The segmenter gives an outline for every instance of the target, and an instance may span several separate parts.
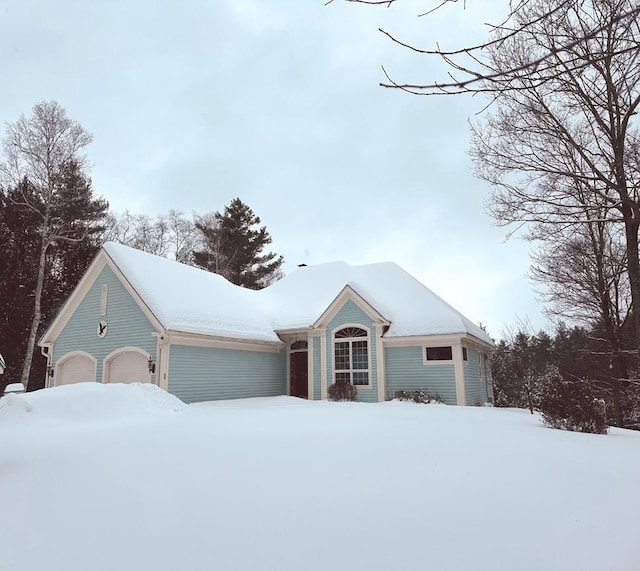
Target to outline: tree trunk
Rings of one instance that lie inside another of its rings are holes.
[[[635,335],[635,346],[640,347],[640,264],[638,244],[638,234],[639,222],[633,210],[623,212],[624,219],[629,282],[631,291],[632,307]]]
[[[46,254],[50,243],[46,228],[47,224],[43,224],[40,253],[36,286],[34,297],[34,309],[33,318],[29,334],[23,367],[21,377],[21,381],[26,391],[28,386],[34,350],[35,348],[36,340],[42,317],[41,312],[41,302],[44,285],[44,280],[46,261]]]

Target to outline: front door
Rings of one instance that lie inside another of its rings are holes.
[[[307,351],[296,351],[290,353],[290,395],[301,398],[308,398],[308,355]]]

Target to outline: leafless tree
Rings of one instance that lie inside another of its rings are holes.
[[[413,52],[443,61],[448,74],[440,79],[428,78],[422,83],[407,83],[393,78],[393,73],[382,67],[386,80],[379,85],[388,88],[400,89],[418,95],[434,95],[472,93],[484,93],[499,94],[511,89],[519,89],[519,83],[526,78],[543,70],[547,76],[565,72],[567,64],[574,73],[579,73],[585,63],[580,60],[572,60],[571,54],[577,44],[590,40],[605,32],[609,22],[596,22],[567,37],[560,29],[553,37],[553,41],[533,51],[523,53],[517,61],[508,62],[506,66],[497,67],[487,54],[501,49],[505,42],[525,42],[538,33],[541,27],[552,29],[560,14],[582,4],[592,4],[578,0],[509,0],[504,18],[500,22],[486,24],[488,32],[486,41],[470,45],[461,45],[452,49],[444,49],[439,41],[432,47],[420,47],[405,41],[388,30],[379,29],[389,40]],[[614,15],[613,24],[623,26],[631,25],[640,14],[640,4],[631,1]],[[416,15],[422,17],[447,7],[466,8],[467,0],[424,0],[425,9]],[[344,0],[348,2],[387,7],[401,3],[401,0]],[[618,50],[614,48],[612,53],[617,56]],[[328,0],[327,5],[334,1]]]
[[[640,223],[640,171],[637,151],[640,147],[640,132],[636,116],[640,99],[640,26],[638,21],[620,18],[635,6],[633,0],[587,0],[567,2],[549,18],[539,18],[549,12],[550,0],[531,0],[519,16],[523,22],[539,21],[526,35],[510,36],[501,31],[495,33],[503,40],[491,46],[487,52],[494,70],[507,69],[528,61],[532,54],[552,51],[554,63],[539,67],[513,81],[504,92],[497,94],[492,108],[472,129],[472,154],[479,176],[495,187],[490,204],[490,212],[500,224],[527,223],[559,226],[601,220],[622,226],[630,289],[634,307],[640,307],[640,263],[638,255],[638,230]],[[636,331],[640,340],[640,310],[633,313]],[[585,204],[593,209],[592,218],[585,218]]]
[[[146,214],[134,214],[126,210],[121,214],[109,213],[107,228],[103,236],[103,241],[114,241],[156,255],[170,258],[183,263],[192,264],[192,252],[196,246],[197,234],[194,222],[186,217],[182,211],[171,209],[168,214],[157,215],[155,219]]]
[[[73,162],[81,169],[86,158],[79,152],[92,141],[92,137],[79,123],[68,118],[65,109],[55,101],[45,101],[34,105],[31,116],[27,117],[23,115],[15,122],[6,124],[5,136],[3,141],[4,161],[0,163],[0,176],[3,184],[16,186],[22,189],[20,204],[34,213],[39,218],[40,248],[38,262],[33,315],[28,338],[26,353],[20,380],[27,389],[37,334],[42,320],[42,298],[47,260],[47,250],[56,240],[78,241],[77,229],[68,227],[66,221],[54,214],[60,188],[59,183],[64,167]]]

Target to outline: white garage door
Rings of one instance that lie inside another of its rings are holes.
[[[88,356],[78,355],[65,360],[57,369],[55,379],[55,385],[61,385],[80,382],[95,382],[95,364]]]
[[[125,351],[117,355],[109,361],[109,370],[107,382],[118,383],[141,382],[150,382],[150,376],[147,363],[148,359],[145,355],[134,351]]]

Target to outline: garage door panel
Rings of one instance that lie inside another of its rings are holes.
[[[146,382],[150,382],[150,375],[148,371],[147,357],[140,353],[133,351],[125,351],[115,356],[109,363],[109,377],[107,382],[117,383]]]
[[[65,360],[58,368],[56,374],[55,385],[61,385],[82,382],[95,382],[95,363],[87,356],[78,355]]]

